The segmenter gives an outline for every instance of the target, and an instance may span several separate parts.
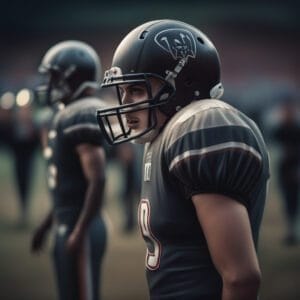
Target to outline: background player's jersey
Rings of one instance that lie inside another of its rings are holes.
[[[58,210],[66,208],[76,209],[80,210],[84,200],[87,186],[86,180],[83,173],[79,157],[76,151],[76,146],[86,143],[101,146],[103,140],[101,132],[97,123],[95,111],[103,105],[100,100],[93,98],[84,98],[66,106],[65,108],[57,112],[54,118],[50,129],[48,133],[48,146],[44,152],[48,162],[48,184],[53,194],[54,204],[54,210]]]
[[[267,151],[261,134],[255,123],[243,114],[224,102],[216,100],[201,100],[193,103],[184,108],[172,118],[159,136],[152,143],[145,146],[142,197],[139,208],[139,219],[141,230],[147,244],[146,267],[151,299],[207,299],[220,299],[222,287],[221,278],[217,272],[211,260],[206,241],[197,217],[195,209],[191,199],[193,195],[201,193],[216,193],[226,195],[242,203],[247,208],[252,228],[253,238],[257,246],[258,233],[265,202],[267,181],[269,177],[269,164]]]

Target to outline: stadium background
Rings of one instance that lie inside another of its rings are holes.
[[[296,1],[218,1],[214,0],[208,1],[121,1],[113,0],[105,2],[93,0],[83,1],[76,0],[28,1],[3,1],[0,23],[1,44],[0,51],[0,96],[8,91],[15,93],[24,88],[34,88],[38,80],[36,69],[44,52],[52,45],[64,39],[78,39],[90,43],[100,55],[104,69],[109,67],[113,52],[118,43],[127,32],[141,23],[149,20],[163,18],[180,19],[201,28],[214,42],[219,51],[222,63],[222,76],[225,89],[224,99],[228,100],[249,114],[259,123],[263,130],[267,132],[266,119],[268,112],[288,94],[299,95],[300,70],[300,28],[296,12]],[[24,229],[16,228],[18,209],[16,190],[13,180],[11,154],[5,147],[0,147],[0,299],[7,300],[55,300],[55,287],[50,257],[51,239],[47,245],[45,253],[35,257],[30,254],[29,247],[32,230],[45,213],[50,201],[46,186],[45,165],[40,153],[36,155],[30,203],[30,225]],[[109,168],[106,208],[110,224],[110,239],[103,270],[103,299],[111,300],[120,299],[147,299],[146,283],[144,275],[144,254],[145,248],[137,230],[126,236],[120,231],[121,215],[118,197],[123,181],[118,168],[112,163]],[[299,247],[285,247],[282,243],[285,227],[282,208],[281,195],[277,187],[275,167],[277,159],[278,149],[269,141],[272,166],[272,179],[270,183],[270,192],[262,227],[259,249],[259,254],[263,275],[261,300],[293,300],[300,299],[300,255]]]

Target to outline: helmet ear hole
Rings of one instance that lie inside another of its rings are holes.
[[[161,91],[160,94],[161,94],[160,99],[163,100],[168,100],[170,96],[174,93],[174,87],[169,85],[165,85]]]
[[[204,44],[204,40],[202,38],[198,36],[197,38],[198,42],[201,42],[199,43]]]
[[[145,39],[146,36],[148,32],[147,30],[146,30],[142,32],[139,38],[141,39]]]

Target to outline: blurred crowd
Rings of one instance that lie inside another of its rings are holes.
[[[11,152],[13,160],[14,176],[15,186],[18,193],[19,215],[19,226],[25,226],[28,220],[28,209],[30,192],[30,188],[33,178],[33,170],[34,156],[40,144],[40,125],[37,121],[35,107],[32,96],[29,90],[21,90],[17,96],[9,92],[4,93],[1,98],[0,107],[0,142],[1,148],[5,148]]]
[[[233,105],[243,111],[253,119],[259,126],[262,131],[268,145],[270,157],[272,164],[272,177],[271,179],[279,192],[279,197],[281,200],[282,214],[286,225],[284,230],[285,234],[282,239],[283,244],[291,246],[299,244],[300,234],[299,208],[300,202],[300,102],[298,90],[285,84],[280,85],[276,84],[273,85],[268,82],[261,82],[240,93],[237,97],[232,93],[229,98]]]

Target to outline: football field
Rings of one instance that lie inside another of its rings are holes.
[[[34,175],[30,203],[30,222],[26,228],[17,227],[18,215],[18,205],[16,189],[13,180],[12,164],[10,154],[1,150],[0,155],[0,242],[0,300],[56,300],[56,293],[54,277],[52,272],[51,255],[52,240],[49,239],[44,252],[38,255],[31,255],[30,250],[30,238],[34,228],[45,214],[50,205],[50,201],[46,186],[44,161],[38,155],[35,162]],[[102,272],[102,298],[108,300],[131,300],[148,299],[144,270],[144,257],[145,247],[137,229],[132,234],[124,234],[121,230],[121,222],[122,218],[120,201],[117,196],[121,181],[117,168],[111,167],[109,171],[105,209],[109,228],[109,241]],[[275,182],[271,180],[269,197],[267,204],[260,237],[259,254],[263,277],[260,300],[300,300],[300,246],[294,247],[286,247],[282,242],[285,227],[280,198]]]

